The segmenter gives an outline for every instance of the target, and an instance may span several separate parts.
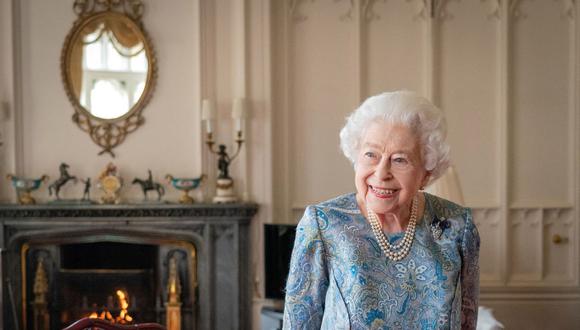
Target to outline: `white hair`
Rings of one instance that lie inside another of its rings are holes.
[[[389,123],[405,125],[410,128],[418,135],[425,169],[430,172],[429,184],[441,176],[449,166],[449,145],[445,142],[446,134],[446,123],[443,113],[427,99],[411,91],[397,91],[384,93],[370,97],[363,102],[361,106],[348,116],[346,123],[340,133],[340,146],[345,156],[356,166],[356,160],[358,156],[361,140],[365,131],[372,122],[381,119]]]

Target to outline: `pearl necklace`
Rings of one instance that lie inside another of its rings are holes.
[[[367,208],[367,216],[374,234],[381,249],[388,259],[395,261],[399,261],[406,257],[410,250],[414,237],[417,219],[418,202],[418,198],[416,195],[412,202],[410,219],[403,238],[399,243],[394,245],[390,244],[383,231],[380,221],[374,212]]]

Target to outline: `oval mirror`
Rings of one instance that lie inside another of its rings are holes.
[[[132,1],[129,7],[121,0],[96,1],[92,0],[77,1],[73,7],[79,16],[65,41],[61,61],[61,69],[66,92],[75,110],[73,121],[90,134],[92,140],[104,149],[100,153],[108,153],[114,156],[112,149],[123,141],[128,133],[132,132],[144,122],[142,111],[151,96],[156,76],[155,60],[151,43],[145,32],[139,19],[143,10],[143,3]]]

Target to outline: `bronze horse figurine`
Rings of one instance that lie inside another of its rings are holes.
[[[143,179],[135,178],[132,182],[132,184],[138,184],[140,185],[144,195],[144,200],[148,200],[148,196],[147,193],[148,191],[153,190],[157,191],[158,196],[158,200],[161,200],[161,198],[164,194],[165,193],[164,188],[161,184],[158,183],[153,181],[152,176],[151,170],[148,170],[148,179],[144,180]]]
[[[49,186],[49,194],[51,197],[54,189],[55,195],[57,200],[60,200],[59,193],[62,186],[66,184],[69,180],[73,180],[76,184],[77,180],[77,176],[71,176],[68,172],[69,165],[65,163],[61,163],[59,167],[60,175],[60,177],[55,181],[51,184]]]

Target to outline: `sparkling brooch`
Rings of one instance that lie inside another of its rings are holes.
[[[441,238],[442,234],[445,229],[450,227],[450,224],[448,220],[444,217],[439,218],[435,217],[431,224],[431,231],[434,238],[438,240]]]

